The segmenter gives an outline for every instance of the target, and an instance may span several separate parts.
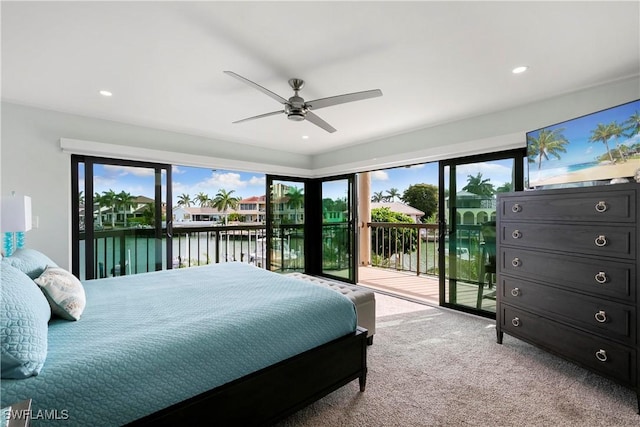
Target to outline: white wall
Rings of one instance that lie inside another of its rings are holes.
[[[28,232],[26,236],[27,246],[43,251],[61,266],[70,268],[71,216],[70,155],[60,149],[60,138],[69,138],[77,141],[91,141],[129,147],[143,147],[151,140],[159,150],[191,154],[203,161],[211,160],[210,166],[220,168],[228,159],[230,164],[245,162],[256,165],[255,171],[276,173],[279,167],[283,172],[295,168],[309,171],[309,176],[327,176],[339,173],[388,167],[524,146],[524,132],[640,98],[640,77],[628,79],[508,110],[369,142],[313,157],[278,152],[257,148],[239,150],[230,143],[90,118],[4,103],[1,109],[0,186],[2,195],[8,195],[13,191],[31,196],[33,215],[39,217],[39,227]]]

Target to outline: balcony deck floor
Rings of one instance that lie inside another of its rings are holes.
[[[419,276],[415,273],[372,267],[358,267],[358,284],[375,290],[429,305],[439,305],[439,282],[437,277],[423,275]],[[457,304],[476,308],[477,300],[477,285],[458,282]],[[495,300],[485,298],[482,302],[482,310],[495,312]],[[490,293],[486,289],[485,294]],[[448,292],[448,285],[445,290]]]

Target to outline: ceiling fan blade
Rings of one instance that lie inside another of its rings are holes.
[[[261,86],[256,83],[241,76],[231,71],[224,71],[224,73],[229,75],[255,88],[269,96],[282,104],[287,104],[288,100]]]
[[[307,111],[305,116],[306,120],[307,120],[314,124],[331,133],[336,132],[336,129],[334,128],[318,116],[310,111]]]
[[[374,90],[371,90],[346,94],[308,101],[304,104],[309,108],[315,110],[326,107],[335,105],[377,97],[382,96],[382,92],[379,88]]]
[[[233,123],[239,123],[248,121],[261,118],[279,114],[286,112],[283,110],[279,110],[281,111],[276,111],[263,114],[255,116],[250,117],[236,121],[232,122]]]

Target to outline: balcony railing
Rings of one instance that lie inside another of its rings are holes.
[[[444,242],[440,242],[439,228],[437,224],[377,223],[367,223],[371,231],[372,266],[410,272],[422,275],[439,276],[438,248],[441,244],[445,253],[445,273],[448,278],[453,273],[457,279],[477,283],[482,272],[482,246],[481,225],[457,225],[458,232],[450,237],[456,241],[451,242],[447,235]],[[455,258],[456,270],[449,269],[451,257]],[[449,247],[453,248],[454,253],[449,253]]]
[[[437,254],[438,224],[424,224],[390,223],[376,222],[368,223],[371,233],[372,265],[376,267],[387,268],[403,271],[415,272],[417,275],[424,274],[437,275],[438,258]]]
[[[266,269],[267,248],[265,224],[251,225],[207,226],[201,227],[173,226],[171,269],[232,261],[251,263]],[[438,256],[439,234],[438,224],[368,223],[371,231],[372,266],[411,272],[420,275],[438,276],[439,272]],[[146,272],[167,268],[165,239],[155,239],[154,229],[140,228],[112,230],[94,230],[94,277],[105,277]],[[459,279],[477,282],[480,274],[482,245],[479,225],[459,226],[452,245],[449,241],[449,236],[445,237],[444,249],[447,254],[449,247],[455,248],[455,253],[445,257],[445,268]],[[302,225],[281,225],[276,228],[271,246],[271,269],[277,271],[304,270],[304,234]],[[347,223],[323,224],[323,270],[341,271],[349,268],[354,246],[349,240],[349,232]],[[451,255],[457,259],[455,271],[449,271]],[[81,237],[81,260],[84,259],[84,232]],[[81,263],[81,278],[86,277]]]

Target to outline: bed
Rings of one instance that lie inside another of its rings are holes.
[[[219,424],[270,425],[357,378],[364,392],[366,376],[366,330],[356,327],[356,313],[352,302],[337,292],[296,279],[283,276],[246,264],[236,262],[87,281],[82,283],[86,304],[78,321],[63,319],[54,313],[48,322],[46,358],[37,374],[23,379],[1,379],[1,406],[32,399],[32,414],[45,414],[32,422],[34,426],[60,423],[66,425],[172,425],[215,420]],[[3,300],[7,299],[4,285],[17,273],[8,264],[9,257],[2,260]],[[46,273],[32,270],[29,278],[37,282]]]

